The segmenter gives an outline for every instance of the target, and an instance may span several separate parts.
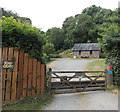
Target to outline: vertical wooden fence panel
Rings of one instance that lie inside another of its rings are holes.
[[[113,75],[110,75],[108,71],[106,74],[106,77],[107,87],[113,86]]]
[[[17,49],[13,50],[13,48],[9,48],[5,47],[3,49],[0,49],[1,50],[2,50],[2,60],[14,60],[14,68],[13,70],[9,69],[3,69],[2,72],[2,99],[3,101],[7,101],[19,99],[22,97],[29,96],[33,96],[43,94],[45,91],[45,81],[46,67],[43,63],[42,66],[38,60],[37,62],[37,59],[32,58],[31,59],[27,53],[24,53],[24,52]]]
[[[14,67],[12,79],[12,89],[11,100],[15,100],[16,98],[16,92],[17,86],[17,82],[18,68],[18,59],[19,51],[18,50],[14,50]]]
[[[41,73],[40,67],[41,65],[39,61],[37,63],[37,78],[36,76],[37,80],[37,94],[38,96],[41,92],[40,89],[41,91],[40,87],[41,89],[41,80],[40,82],[41,77],[39,76],[41,76],[40,71]]]
[[[7,72],[7,76],[6,85],[6,99],[7,101],[10,100],[10,96],[12,91],[11,92],[12,89],[11,84],[12,70],[9,69]],[[13,60],[13,48],[9,48],[8,55],[8,60]]]
[[[22,91],[21,93],[22,89],[22,83],[23,69],[23,57],[24,59],[23,55],[24,57],[23,51],[20,51],[19,57],[19,61],[18,74],[18,78],[17,83],[18,81],[17,86],[17,98],[19,99],[21,97]]]
[[[31,83],[32,79],[31,81],[32,75],[32,58],[29,58],[29,63],[28,67],[29,65],[28,70],[28,92],[27,96],[31,96],[31,95],[32,91],[31,93],[32,89],[31,87]]]
[[[35,96],[36,94],[36,87],[37,87],[36,83],[37,79],[36,81],[37,71],[37,59],[33,59],[33,73],[32,84],[33,90],[32,91],[32,95]]]
[[[5,98],[5,94],[6,92],[5,93],[6,88],[5,79],[6,81],[7,74],[7,70],[6,69],[2,69],[2,99],[4,102]],[[9,48],[5,47],[3,49],[2,57],[2,61],[7,60],[8,54],[8,49]]]
[[[0,105],[1,103],[2,105],[2,66],[0,66]],[[0,65],[2,61],[2,48],[0,46]],[[0,106],[0,110],[1,108],[1,104]]]
[[[41,64],[41,94],[44,94],[45,90],[45,80],[46,68],[45,64]]]
[[[24,98],[27,94],[27,84],[28,74],[27,76],[28,72],[28,54],[26,52],[24,55],[24,65],[23,78],[23,90],[22,95]]]

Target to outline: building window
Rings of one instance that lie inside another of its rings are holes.
[[[92,49],[90,52],[90,55],[92,55]]]
[[[81,55],[81,51],[79,51],[79,55]]]

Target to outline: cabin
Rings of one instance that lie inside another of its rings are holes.
[[[72,50],[74,59],[75,58],[99,58],[101,55],[101,49],[98,44],[99,43],[77,43],[73,46]]]

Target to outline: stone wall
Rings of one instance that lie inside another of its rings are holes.
[[[73,51],[73,56],[77,58],[86,57],[93,58],[94,57],[99,58],[100,56],[100,51],[91,51],[93,52],[89,51],[84,51],[78,52],[80,51],[75,51],[74,53]]]
[[[93,51],[92,56],[93,57],[99,58],[100,56],[100,51]]]

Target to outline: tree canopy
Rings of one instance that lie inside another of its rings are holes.
[[[63,48],[64,48],[64,34],[63,30],[59,28],[54,27],[52,28],[47,30],[46,34],[47,38],[46,38],[48,42],[54,44],[55,48],[56,52],[57,51]]]

